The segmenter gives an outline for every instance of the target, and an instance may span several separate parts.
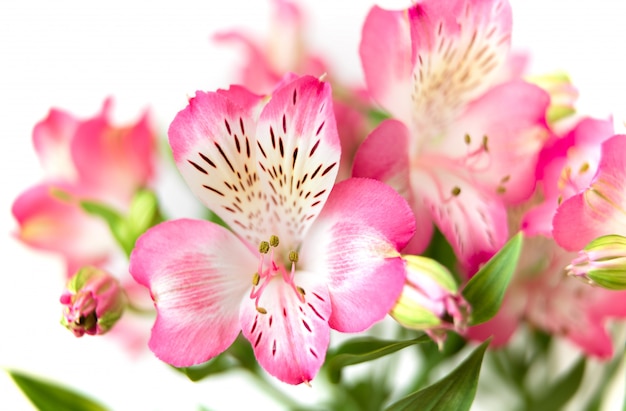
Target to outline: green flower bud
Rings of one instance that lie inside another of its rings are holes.
[[[590,284],[597,285],[610,290],[626,290],[626,237],[618,235],[606,235],[595,239],[588,244],[579,254],[566,269],[569,275],[581,278]]]
[[[402,257],[406,261],[407,277],[406,282],[402,292],[390,314],[396,321],[405,327],[424,331],[436,342],[441,346],[445,339],[447,330],[454,330],[460,333],[465,331],[469,314],[469,306],[460,293],[457,285],[451,273],[442,265],[434,260],[420,256],[407,255]]]

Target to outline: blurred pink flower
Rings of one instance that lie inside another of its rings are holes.
[[[65,112],[52,109],[47,117],[34,127],[33,142],[45,173],[45,180],[41,183],[28,189],[15,200],[12,211],[20,227],[16,235],[19,240],[35,248],[54,252],[62,255],[66,261],[68,275],[74,274],[78,268],[84,265],[98,265],[104,262],[117,247],[105,222],[98,218],[86,214],[78,202],[84,200],[96,201],[117,209],[126,210],[136,190],[147,185],[153,176],[156,151],[156,137],[149,124],[148,117],[145,113],[137,123],[124,127],[118,127],[111,124],[109,118],[111,102],[107,99],[101,112],[93,118],[80,120]]]
[[[388,11],[374,6],[364,24],[360,52],[367,85],[372,97],[395,118],[385,121],[368,136],[355,157],[354,175],[382,180],[396,188],[411,203],[420,230],[406,251],[413,254],[421,253],[429,243],[434,222],[450,243],[465,270],[471,274],[503,245],[507,238],[506,205],[525,201],[534,189],[534,169],[538,154],[547,135],[545,113],[549,103],[549,95],[538,87],[517,79],[503,81],[503,73],[518,76],[508,53],[511,33],[511,11],[508,2],[500,0],[479,1],[467,0],[442,1],[427,0],[402,11]]]

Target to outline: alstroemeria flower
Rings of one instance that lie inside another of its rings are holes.
[[[311,54],[307,48],[304,39],[305,20],[300,9],[297,4],[287,0],[273,0],[273,11],[272,20],[269,25],[270,29],[268,36],[260,41],[248,33],[237,30],[218,32],[213,39],[221,43],[239,44],[243,46],[245,51],[245,59],[239,70],[238,83],[242,84],[250,90],[256,93],[270,93],[281,80],[286,73],[306,74],[320,76],[327,72],[326,65],[321,58]]]
[[[551,237],[553,228],[552,222],[557,209],[562,202],[575,195],[587,188],[596,172],[600,160],[602,143],[613,135],[614,131],[612,120],[603,120],[586,117],[581,119],[572,127],[561,135],[554,135],[546,143],[539,156],[536,172],[538,196],[542,200],[525,214],[520,226],[529,237],[538,234]]]
[[[349,179],[333,187],[341,152],[333,113],[330,85],[307,75],[285,83],[273,93],[268,101],[239,87],[207,93],[199,92],[176,117],[169,128],[170,142],[178,168],[194,193],[232,228],[232,232],[211,222],[184,219],[161,223],[141,236],[131,257],[131,273],[136,280],[150,289],[158,313],[149,344],[155,355],[174,366],[188,366],[208,360],[226,350],[241,331],[251,343],[259,363],[270,373],[286,383],[296,384],[311,381],[324,361],[331,328],[344,332],[360,332],[384,317],[394,304],[404,285],[405,267],[398,250],[408,242],[415,229],[409,205],[388,186],[370,179]]]
[[[532,193],[534,184],[534,167],[546,133],[545,113],[549,103],[549,95],[537,86],[518,80],[501,83],[501,71],[506,68],[511,32],[511,11],[508,2],[500,0],[456,0],[450,1],[426,0],[401,11],[388,11],[375,7],[370,11],[363,28],[360,54],[367,84],[373,98],[396,119],[384,122],[367,138],[356,156],[353,175],[379,179],[390,184],[406,197],[411,204],[422,232],[416,236],[406,252],[419,255],[429,242],[431,230],[424,229],[435,223],[451,244],[460,261],[470,273],[499,249],[508,238],[505,205],[522,201]]]
[[[101,264],[117,247],[104,221],[86,214],[79,204],[81,200],[97,201],[122,210],[128,207],[136,190],[148,184],[154,173],[154,160],[156,151],[155,134],[151,128],[146,114],[137,123],[123,127],[113,126],[109,120],[110,100],[106,100],[101,112],[92,118],[81,120],[63,111],[52,109],[47,117],[35,126],[33,133],[33,142],[45,172],[45,181],[25,191],[14,202],[12,211],[20,227],[16,236],[23,242],[33,247],[61,254],[66,260],[69,274],[73,274],[80,266]]]
[[[615,135],[603,143],[601,147],[601,156],[597,171],[588,188],[564,201],[559,207],[553,221],[553,235],[558,244],[568,250],[575,251],[583,249],[588,243],[594,239],[605,235],[614,234],[626,236],[626,135]]]
[[[565,266],[576,257],[576,253],[568,252],[557,245],[553,239],[541,235],[537,235],[525,239],[520,261],[513,279],[507,290],[502,306],[495,317],[488,322],[469,328],[467,335],[473,339],[484,340],[492,336],[492,347],[502,346],[508,342],[522,322],[526,323],[547,333],[567,340],[574,344],[588,355],[603,359],[610,359],[613,354],[613,344],[611,336],[607,329],[609,319],[626,318],[626,292],[609,291],[598,287],[591,287],[583,282],[567,276]]]

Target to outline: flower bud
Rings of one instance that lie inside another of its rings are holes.
[[[406,261],[407,275],[406,282],[402,292],[390,314],[400,324],[405,327],[426,332],[441,347],[446,337],[446,330],[454,330],[462,334],[466,327],[470,309],[468,304],[461,295],[452,274],[442,265],[432,259],[420,256],[407,255],[402,257]]]
[[[90,335],[98,335],[106,333],[117,321],[121,316],[126,304],[126,297],[122,288],[116,278],[105,271],[91,266],[82,267],[68,282],[66,290],[60,298],[60,302],[64,305],[61,323],[78,337],[82,337],[86,333]]]
[[[590,242],[566,268],[568,275],[578,277],[593,285],[597,285],[607,289],[616,290],[626,290],[626,237],[618,235],[605,235],[597,238]]]
[[[537,85],[546,91],[550,95],[551,103],[547,111],[546,116],[549,124],[553,124],[560,120],[575,114],[575,103],[578,97],[578,92],[572,83],[568,75],[563,72],[556,72],[541,75],[529,76],[526,80]]]

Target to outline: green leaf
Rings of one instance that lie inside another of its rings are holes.
[[[470,280],[463,289],[462,293],[465,298],[472,308],[469,325],[476,325],[487,321],[493,317],[498,312],[506,290],[515,271],[520,254],[523,241],[523,234],[520,232],[508,241],[499,252],[486,263]]]
[[[157,197],[152,191],[145,189],[141,189],[137,191],[132,199],[128,215],[123,215],[113,208],[103,203],[90,200],[81,200],[80,204],[84,211],[90,214],[103,219],[108,225],[112,234],[116,240],[119,246],[123,249],[127,256],[130,256],[138,237],[151,227],[165,220],[160,211]]]
[[[43,411],[56,411],[60,410],[69,411],[106,411],[107,409],[102,405],[78,393],[55,383],[45,381],[14,370],[7,370],[10,376],[25,395],[38,410]]]
[[[352,339],[344,343],[333,353],[328,353],[325,365],[329,373],[330,381],[336,383],[340,381],[342,368],[347,366],[361,363],[373,360],[393,353],[409,346],[417,344],[431,341],[427,336],[423,335],[415,339],[403,341],[392,341],[382,340],[371,337],[363,337]]]
[[[585,369],[586,361],[585,357],[581,357],[570,369],[567,373],[559,378],[555,383],[548,387],[543,395],[533,401],[533,405],[528,408],[537,411],[549,411],[561,409],[572,397],[577,391],[582,381]]]
[[[490,341],[486,341],[473,351],[461,364],[445,377],[437,382],[427,387],[413,393],[393,404],[388,407],[385,411],[410,411],[414,410],[427,411],[460,411],[469,410],[474,399],[477,387],[483,356]]]
[[[153,191],[146,189],[140,189],[135,194],[132,200],[128,216],[126,220],[129,227],[129,231],[133,238],[131,238],[133,244],[135,243],[136,239],[148,229],[164,220],[160,213],[158,199]]]
[[[134,245],[134,242],[129,241],[130,234],[125,218],[115,209],[105,204],[99,202],[88,200],[81,200],[80,204],[84,211],[94,216],[102,218],[108,225],[112,234],[122,249],[129,255]]]
[[[231,370],[235,367],[232,360],[224,353],[202,364],[189,367],[173,368],[187,376],[191,381],[196,382],[212,375],[214,375]]]

